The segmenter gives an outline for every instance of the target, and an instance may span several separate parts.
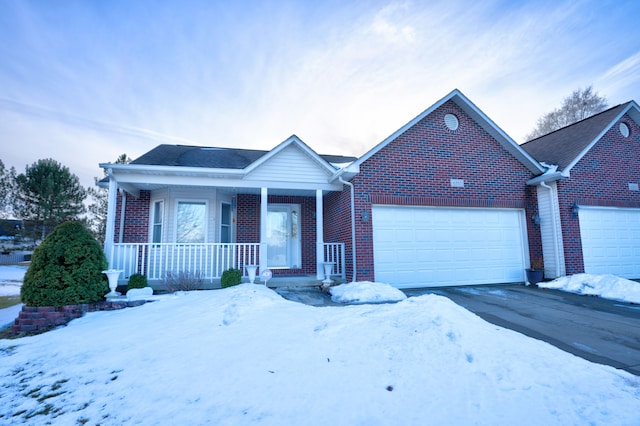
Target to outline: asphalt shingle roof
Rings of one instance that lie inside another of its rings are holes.
[[[241,149],[162,144],[158,146],[134,160],[129,164],[167,166],[199,167],[208,168],[233,169],[243,169],[271,151]],[[321,158],[330,163],[348,163],[356,160],[356,157],[349,157],[333,155],[320,155]]]
[[[520,145],[527,153],[540,162],[558,166],[559,171],[563,170],[572,163],[589,144],[616,118],[619,113],[627,107],[630,103],[626,103],[611,108],[600,113],[563,128]]]

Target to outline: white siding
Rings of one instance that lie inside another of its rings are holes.
[[[557,196],[557,187],[555,182],[548,185],[552,188],[548,189],[540,186],[537,187],[538,206],[538,210],[541,221],[540,228],[544,261],[544,266],[545,278],[556,278],[565,275],[566,272],[563,245],[560,223],[560,215]]]
[[[322,168],[317,162],[313,160],[298,147],[294,145],[290,145],[278,153],[247,175],[247,179],[253,180],[313,183],[313,182],[326,183],[329,176],[329,172]]]
[[[205,201],[207,205],[206,242],[216,242],[218,223],[217,216],[219,212],[217,205],[218,200],[216,188],[196,187],[192,188],[186,187],[171,187],[169,188],[151,192],[151,203],[162,198],[165,202],[165,214],[163,226],[163,242],[175,242],[176,234],[176,221],[177,205],[178,201]]]

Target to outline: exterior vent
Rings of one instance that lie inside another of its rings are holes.
[[[620,123],[619,128],[620,132],[622,135],[622,136],[626,138],[629,137],[630,133],[629,127],[624,123]]]
[[[445,125],[451,130],[454,131],[458,129],[459,125],[459,121],[457,117],[455,115],[451,114],[446,114],[444,118]]]

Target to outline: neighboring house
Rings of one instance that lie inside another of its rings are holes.
[[[333,273],[349,280],[379,280],[401,287],[488,283],[522,282],[531,257],[541,254],[539,227],[530,219],[537,211],[536,191],[525,183],[546,170],[456,89],[360,158],[318,155],[294,135],[270,151],[161,145],[129,164],[100,164],[108,172],[110,193],[107,232],[105,248],[111,268],[123,269],[125,278],[138,271],[153,279],[161,279],[167,271],[198,270],[207,278],[218,279],[224,269],[256,264],[260,271],[269,268],[277,275],[307,275],[316,280],[324,278],[323,263],[335,262]]]
[[[635,102],[631,101],[526,143],[521,147],[537,160],[551,166],[547,173],[528,181],[530,185],[536,186],[539,205],[540,227],[544,257],[545,277],[550,278],[584,272],[597,274],[609,273],[628,278],[640,278],[640,109]]]

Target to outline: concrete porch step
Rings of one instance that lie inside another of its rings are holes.
[[[306,275],[304,276],[276,276],[271,279],[267,282],[267,286],[272,288],[289,287],[313,287],[322,285],[322,280],[318,280],[315,275]],[[342,282],[341,277],[332,277],[332,280],[338,283]],[[261,283],[263,282],[256,279],[255,283]]]

